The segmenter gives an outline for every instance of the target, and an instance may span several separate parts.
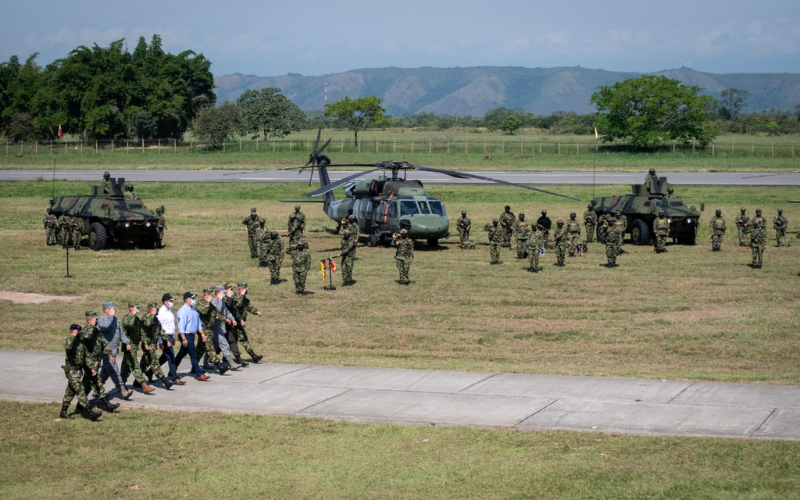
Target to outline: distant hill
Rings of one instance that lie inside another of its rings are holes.
[[[617,72],[577,67],[531,68],[514,67],[422,68],[400,68],[391,67],[357,70],[319,76],[305,76],[296,74],[274,77],[234,74],[215,77],[218,101],[236,100],[244,90],[277,87],[303,110],[321,110],[324,103],[324,85],[328,85],[328,101],[332,102],[347,96],[355,98],[371,95],[380,97],[389,114],[396,116],[429,112],[439,115],[483,116],[487,110],[498,107],[521,108],[536,115],[548,115],[558,111],[589,113],[595,110],[588,100],[598,87],[642,75],[642,73]],[[685,84],[701,86],[708,93],[718,98],[721,91],[727,88],[736,88],[750,91],[747,111],[788,110],[800,103],[800,74],[778,73],[768,74],[758,73],[712,74],[684,67],[654,73],[679,80]]]

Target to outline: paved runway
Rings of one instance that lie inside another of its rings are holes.
[[[648,435],[702,436],[784,440],[800,440],[800,386],[792,386],[517,374],[272,364],[253,365],[221,376],[215,374],[205,383],[185,376],[188,384],[165,391],[158,382],[156,391],[148,396],[138,392],[124,406],[170,410],[213,411],[311,417],[363,422],[385,422],[425,425],[456,425],[527,430],[566,430]],[[67,382],[61,369],[63,353],[0,350],[0,399],[41,402],[60,402]],[[189,369],[187,359],[182,368]],[[110,396],[119,397],[115,389]]]
[[[253,171],[231,170],[115,170],[111,171],[113,177],[121,177],[131,182],[204,182],[209,183],[232,182],[276,183],[291,182],[308,182],[310,173],[287,170],[263,170]],[[736,173],[658,172],[662,176],[666,176],[670,183],[677,185],[718,186],[800,186],[800,173],[789,173],[778,175],[770,175],[751,173]],[[487,176],[510,182],[537,185],[565,184],[570,185],[593,185],[593,176],[592,172],[473,172],[478,175]],[[599,172],[594,175],[594,183],[599,185],[640,183],[644,181],[645,172]],[[486,184],[485,180],[461,179],[430,172],[409,172],[408,177],[430,184]],[[40,170],[0,170],[0,181],[20,181],[52,178],[52,171]],[[56,172],[56,179],[66,180],[99,181],[102,174],[99,170],[61,170]],[[329,174],[332,182],[351,175],[357,171],[330,170]],[[375,178],[377,173],[369,173],[362,178]],[[318,184],[318,175],[313,180]]]

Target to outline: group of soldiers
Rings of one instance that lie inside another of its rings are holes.
[[[46,235],[46,243],[48,246],[57,245],[60,240],[63,248],[73,247],[76,250],[80,250],[80,246],[83,229],[83,223],[78,210],[74,211],[71,218],[66,212],[57,217],[53,213],[52,208],[48,207],[43,222]]]
[[[751,267],[758,269],[763,267],[763,254],[766,247],[768,223],[760,208],[755,210],[755,216],[751,218],[747,216],[745,207],[741,207],[739,215],[735,220],[738,236],[738,244],[742,247],[750,247],[752,254],[752,260]],[[710,223],[711,227],[711,235],[712,251],[721,251],[723,236],[726,231],[726,223],[721,211],[717,209]],[[787,236],[788,219],[783,214],[783,209],[779,208],[776,216],[773,220],[773,227],[776,233],[777,247],[790,247],[791,241]]]
[[[128,302],[128,313],[118,320],[113,302],[104,302],[101,316],[93,310],[85,310],[85,325],[72,324],[65,345],[65,363],[62,368],[68,381],[59,418],[73,419],[68,410],[73,399],[79,400],[75,410],[95,422],[102,414],[92,409],[88,396],[93,393],[97,400],[97,407],[111,413],[119,407],[119,403],[112,403],[103,385],[110,377],[123,400],[128,400],[134,392],[126,384],[130,376],[134,377],[133,387],[141,388],[143,395],[154,392],[153,379],[160,380],[166,390],[186,384],[178,374],[181,361],[188,356],[192,365],[191,371],[200,382],[211,378],[205,371],[215,369],[221,375],[230,370],[237,370],[248,365],[241,357],[240,347],[247,351],[253,363],[257,363],[264,357],[255,353],[245,328],[249,313],[261,316],[261,312],[251,304],[247,294],[247,282],[218,285],[204,289],[202,299],[196,300],[197,295],[190,292],[183,293],[184,304],[177,312],[177,323],[173,314],[174,298],[168,293],[163,295],[161,307],[155,302],[147,303],[147,312],[139,316],[139,303],[135,301]],[[160,367],[165,363],[169,364],[168,378]],[[173,347],[179,345],[180,349],[176,356]]]

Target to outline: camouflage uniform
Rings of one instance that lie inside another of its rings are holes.
[[[102,182],[101,181],[102,189],[104,194],[109,194],[111,190],[110,187],[110,174],[108,171],[104,172]]]
[[[245,324],[248,317],[248,313],[257,315],[260,311],[255,307],[251,305],[250,300],[246,294],[241,294],[236,291],[233,296],[233,308],[232,313],[237,322],[237,326],[233,327],[238,343],[242,345],[252,358],[253,362],[257,363],[263,356],[255,354],[253,346],[250,342],[245,328]],[[238,288],[247,289],[247,284],[243,282],[238,284]]]
[[[309,253],[300,243],[290,252],[293,260],[292,265],[293,273],[293,277],[295,285],[296,293],[301,294],[305,293],[305,285],[306,279],[311,263],[311,258]]]
[[[531,235],[530,225],[524,221],[524,214],[520,212],[518,221],[514,223],[513,229],[516,245],[517,258],[522,259],[527,258],[527,241]]]
[[[75,250],[79,250],[81,242],[82,228],[83,224],[81,219],[76,212],[70,222],[70,227],[72,243]]]
[[[544,232],[541,227],[536,229],[538,230],[533,231],[532,236],[528,241],[528,246],[527,251],[529,262],[529,266],[528,270],[532,272],[539,272],[539,259],[541,251],[545,243],[544,236]]]
[[[618,248],[617,243],[619,238],[617,226],[612,223],[608,225],[605,235],[605,239],[607,262],[606,267],[612,268],[616,266],[616,260],[618,253]]]
[[[592,209],[592,205],[589,205],[589,208],[585,211],[583,215],[583,219],[585,224],[586,234],[586,239],[587,243],[592,243],[594,234],[596,228],[597,220],[595,212]]]
[[[566,229],[569,234],[570,238],[569,247],[569,257],[575,257],[577,250],[577,246],[580,244],[581,230],[579,222],[576,219],[576,213],[570,214],[570,218],[567,222]]]
[[[624,215],[618,212],[614,222],[614,226],[617,232],[616,239],[617,251],[620,252],[624,239],[625,232],[627,228],[627,217]]]
[[[736,218],[735,223],[738,232],[739,246],[741,247],[748,246],[748,242],[749,242],[747,234],[748,233],[749,219],[745,214],[747,209],[741,207],[741,214]]]
[[[410,266],[414,256],[414,246],[413,241],[409,238],[405,229],[401,231],[401,238],[396,243],[396,253],[395,257],[396,263],[399,273],[399,278],[398,283],[407,285],[410,284],[409,273]]]
[[[148,305],[148,312],[143,315],[141,319],[142,327],[142,339],[141,343],[143,348],[142,355],[140,362],[140,368],[143,372],[147,372],[149,377],[152,375],[159,379],[164,380],[165,378],[160,366],[157,350],[160,338],[162,345],[166,346],[167,338],[164,334],[156,315],[149,312],[150,307],[156,308],[156,304],[152,303]]]
[[[157,239],[156,244],[157,248],[161,248],[163,245],[164,233],[167,228],[167,224],[164,215],[165,208],[162,206],[156,209],[156,213],[158,217],[156,221],[156,225]]]
[[[773,220],[774,228],[776,232],[776,239],[778,247],[785,246],[790,246],[790,241],[786,234],[786,230],[788,226],[788,222],[787,218],[782,215],[782,209],[778,209],[778,214]]]
[[[251,212],[250,216],[243,219],[242,224],[247,226],[248,242],[251,258],[257,258],[258,256],[257,252],[256,231],[259,228],[260,224],[264,219],[258,216],[256,208],[251,208]]]
[[[606,242],[606,233],[610,224],[609,221],[612,217],[610,214],[606,213],[601,216],[598,221],[597,231],[598,241],[601,242]]]
[[[225,318],[213,307],[211,303],[204,298],[203,300],[198,300],[195,307],[200,319],[205,339],[203,342],[201,337],[197,347],[197,353],[198,359],[202,359],[206,355],[208,359],[213,365],[221,362],[221,358],[217,352],[213,343],[213,335],[214,323],[217,321],[224,321]],[[207,289],[203,292],[209,295],[213,294],[213,289]]]
[[[267,267],[267,264],[266,260],[267,256],[267,246],[269,242],[269,237],[270,233],[268,229],[265,225],[260,225],[256,231],[257,257],[259,261],[259,267]]]
[[[489,232],[488,239],[489,239],[490,255],[490,264],[497,264],[501,263],[499,257],[500,249],[502,245],[504,236],[504,229],[499,225],[499,221],[497,219],[493,219],[492,224],[485,225],[484,230]]]
[[[66,340],[64,346],[66,354],[65,364],[62,367],[68,382],[62,402],[62,411],[69,407],[73,399],[77,396],[79,404],[85,408],[89,407],[88,399],[81,378],[82,374],[81,372],[82,368],[85,364],[87,355],[85,347],[80,340],[80,332],[77,336],[70,335]]]
[[[547,211],[542,209],[541,216],[537,220],[535,225],[540,226],[543,228],[543,234],[545,242],[545,246],[548,246],[549,242],[549,234],[552,227],[552,223],[551,219],[547,215]]]
[[[711,235],[712,251],[720,251],[724,234],[726,230],[726,224],[724,219],[721,215],[721,211],[717,209],[715,217],[712,218],[710,222]]]
[[[270,231],[270,240],[267,245],[266,262],[270,270],[271,280],[271,284],[280,284],[280,274],[281,266],[284,256],[284,244],[282,239],[278,235],[277,231]]]
[[[457,230],[460,238],[460,249],[475,249],[475,244],[470,239],[471,224],[471,220],[466,216],[466,211],[462,211],[462,216],[457,220],[456,225]]]
[[[657,175],[655,169],[651,168],[646,176],[644,184],[647,191],[651,192],[652,188],[657,182]]]
[[[303,238],[305,223],[305,215],[300,210],[300,206],[295,206],[295,213],[290,215],[288,224],[289,246],[294,248]]]
[[[350,232],[346,230],[341,241],[341,250],[340,254],[342,259],[341,264],[343,286],[349,286],[353,284],[353,270],[357,247],[356,242],[357,241]]]
[[[359,229],[357,220],[356,220],[355,216],[351,214],[347,219],[347,223],[344,229],[350,231],[351,236],[357,243],[358,241]]]
[[[761,210],[756,210],[756,216],[751,219],[749,225],[751,236],[750,246],[752,251],[752,267],[757,268],[761,268],[763,264],[763,253],[767,243],[766,228],[766,220],[761,214]]]
[[[128,314],[124,315],[121,322],[123,331],[130,341],[130,350],[124,350],[121,371],[122,382],[125,384],[129,375],[132,374],[136,382],[140,385],[145,381],[145,377],[141,369],[139,362],[139,349],[143,340],[142,330],[143,326],[141,319],[135,314]]]
[[[665,247],[667,238],[669,234],[669,223],[663,212],[659,212],[659,217],[655,219],[654,223],[655,245],[655,249],[656,253],[663,253],[667,251]]]
[[[70,231],[71,219],[66,214],[62,214],[59,219],[58,222],[59,233],[61,242],[63,248],[67,248],[70,243]]]
[[[57,225],[58,225],[56,217],[52,215],[52,211],[49,207],[47,210],[47,215],[43,219],[43,223],[46,235],[46,244],[49,246],[57,244],[57,239],[56,235],[57,231]]]
[[[564,267],[569,234],[565,226],[563,220],[559,219],[557,222],[557,227],[554,233],[554,238],[557,261],[556,265],[560,267]]]
[[[101,399],[108,396],[100,380],[100,370],[103,356],[109,356],[113,353],[105,342],[99,329],[94,326],[86,326],[81,333],[81,341],[86,351],[86,355],[84,363],[82,381],[85,394],[92,392]]]
[[[502,247],[511,248],[511,241],[514,223],[516,218],[514,214],[510,210],[510,206],[506,206],[504,211],[498,219],[502,230]]]

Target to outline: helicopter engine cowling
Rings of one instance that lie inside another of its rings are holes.
[[[371,197],[380,195],[381,191],[381,182],[373,179],[374,180],[360,180],[356,182],[345,191],[351,193],[353,197]]]

